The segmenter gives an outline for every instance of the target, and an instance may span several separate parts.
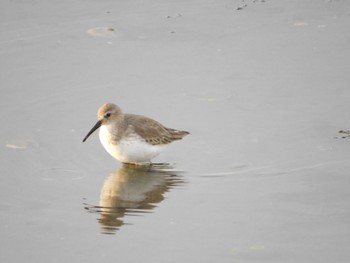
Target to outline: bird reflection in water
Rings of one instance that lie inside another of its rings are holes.
[[[101,190],[100,201],[99,206],[85,204],[85,209],[92,213],[98,213],[100,216],[98,220],[101,226],[101,233],[106,234],[115,234],[120,227],[125,224],[123,217],[130,216],[140,215],[151,212],[164,198],[164,193],[175,187],[185,184],[179,172],[172,170],[172,167],[166,164],[152,165],[147,167],[124,164],[118,169],[106,179]]]

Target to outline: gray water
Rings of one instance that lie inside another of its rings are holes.
[[[94,262],[98,261],[147,262],[347,262],[349,257],[350,232],[349,189],[350,154],[349,121],[350,104],[349,75],[350,7],[349,1],[215,1],[211,0],[197,1],[48,1],[3,1],[0,10],[1,121],[0,178],[1,262]],[[95,133],[83,144],[82,139],[95,122],[98,107],[108,101],[118,104],[124,111],[149,116],[172,128],[191,131],[191,135],[172,145],[154,161],[160,165],[142,168],[124,166],[106,154]]]

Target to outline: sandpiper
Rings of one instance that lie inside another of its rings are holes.
[[[99,137],[102,144],[108,153],[118,160],[124,163],[143,164],[149,164],[152,158],[156,157],[164,148],[168,144],[176,140],[179,140],[190,133],[186,131],[181,131],[165,127],[157,121],[147,117],[139,115],[123,113],[120,107],[112,103],[106,103],[99,108],[98,113],[98,121],[88,133],[83,140],[84,143],[90,135],[100,127]]]

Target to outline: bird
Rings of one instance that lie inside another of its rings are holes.
[[[168,128],[156,121],[146,116],[126,113],[124,113],[120,107],[113,103],[105,103],[98,109],[98,121],[91,129],[84,138],[83,141],[84,143],[92,133],[99,129],[99,138],[101,143],[107,152],[114,158],[123,163],[142,165],[151,164],[151,160],[162,152],[166,146],[175,141],[180,140],[184,137],[189,134],[189,132]]]

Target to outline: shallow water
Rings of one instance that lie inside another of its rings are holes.
[[[184,179],[180,176],[180,172],[169,170],[172,166],[166,165],[147,167],[124,164],[108,177],[106,178],[101,190],[99,205],[93,205],[88,203],[84,203],[84,208],[90,213],[99,215],[98,221],[101,227],[101,233],[106,234],[113,234],[125,224],[123,217],[138,216],[150,213],[164,200],[164,194],[175,187],[179,187],[185,184]]]
[[[140,1],[39,1],[5,1],[0,11],[1,120],[0,177],[1,262],[82,262],[111,261],[134,262],[347,262],[350,255],[348,247],[350,241],[349,182],[350,158],[349,115],[349,60],[350,18],[348,1],[167,1],[162,0]],[[83,145],[82,139],[95,122],[97,108],[107,101],[116,103],[127,112],[149,116],[172,128],[191,131],[191,135],[172,145],[154,161],[158,163],[172,163],[148,168],[123,166],[106,153],[94,133]]]

